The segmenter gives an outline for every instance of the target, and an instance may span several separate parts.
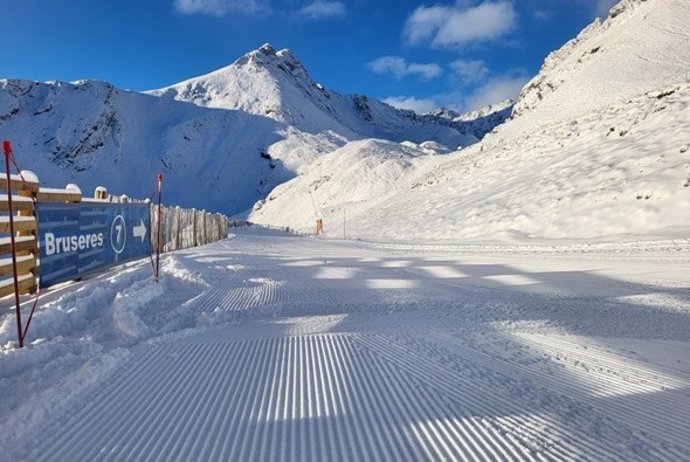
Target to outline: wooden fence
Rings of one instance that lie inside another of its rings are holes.
[[[226,216],[207,212],[203,210],[189,209],[183,209],[179,207],[162,207],[161,234],[162,252],[169,252],[203,245],[223,239],[227,237],[229,220]],[[158,217],[153,206],[152,211],[152,245],[155,249],[157,245],[157,229]]]
[[[22,175],[11,175],[9,185],[5,173],[0,173],[0,189],[6,192],[0,196],[0,298],[14,293],[14,283],[12,263],[12,248],[10,230],[9,202],[11,197],[13,209],[16,213],[14,217],[15,243],[15,251],[18,275],[18,288],[20,294],[32,293],[36,291],[39,268],[38,238],[37,219],[35,214],[34,201],[51,202],[78,202],[82,201],[81,192],[76,187],[70,186],[65,189],[44,188],[39,186],[38,180],[32,172],[22,172]]]
[[[34,205],[34,201],[47,202],[83,202],[102,203],[131,201],[125,196],[109,196],[104,188],[100,187],[95,190],[95,198],[83,197],[79,187],[75,185],[69,185],[64,189],[46,188],[39,186],[38,178],[31,172],[22,172],[22,175],[11,175],[10,184],[7,184],[6,173],[0,173],[0,190],[4,190],[6,194],[0,194],[0,298],[14,293],[14,283],[12,261],[12,249],[10,233],[9,200],[11,196],[14,211],[15,251],[18,272],[19,294],[33,293],[37,290],[40,265],[37,220]],[[227,237],[229,220],[226,216],[193,209],[182,209],[178,207],[163,207],[161,229],[163,247],[160,251],[167,252],[207,244]],[[151,233],[152,249],[157,247],[157,206],[151,203]]]

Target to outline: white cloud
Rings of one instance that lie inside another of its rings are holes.
[[[320,0],[316,0],[305,6],[299,11],[299,15],[310,20],[318,20],[323,19],[344,17],[346,13],[345,5],[341,1]]]
[[[465,1],[459,0],[454,4],[449,6],[420,6],[413,12],[407,20],[403,30],[403,35],[409,43],[414,44],[429,41],[433,47],[459,47],[474,43],[485,42],[496,40],[504,36],[515,28],[517,21],[517,14],[511,2],[503,0],[497,1],[488,0],[475,7],[467,7]]]
[[[447,18],[449,12],[452,8],[448,7],[436,6],[429,7],[419,6],[407,20],[404,26],[403,33],[404,37],[411,43],[415,44],[430,38],[437,31]]]
[[[402,109],[409,109],[421,114],[443,107],[462,113],[474,110],[509,99],[516,100],[521,90],[529,79],[520,70],[513,70],[508,73],[488,80],[482,85],[469,92],[458,90],[450,92],[437,94],[426,98],[420,98],[404,96],[390,97],[382,100],[392,106]]]
[[[538,10],[534,12],[534,19],[538,21],[545,21],[549,20],[553,17],[553,13],[549,11],[543,10]]]
[[[181,14],[206,14],[216,16],[221,16],[232,13],[247,14],[268,11],[269,9],[262,0],[175,0],[174,6]]]
[[[425,80],[429,80],[439,76],[443,72],[440,66],[434,63],[428,63],[424,64],[416,63],[407,63],[405,59],[397,56],[384,56],[367,63],[367,67],[372,71],[379,74],[391,74],[399,80],[408,75],[417,75]]]
[[[422,78],[426,80],[432,79],[438,76],[443,72],[440,66],[434,63],[421,64],[417,63],[410,63],[407,67],[406,74],[417,74]]]
[[[604,19],[608,16],[608,13],[611,8],[619,2],[619,0],[596,0],[596,6],[595,13],[597,17]]]
[[[483,60],[471,60],[467,61],[463,60],[457,60],[450,63],[449,66],[462,80],[461,84],[470,84],[480,82],[486,79],[489,74],[489,70],[486,64]]]
[[[412,97],[398,96],[400,97],[390,97],[382,100],[386,103],[397,108],[411,110],[419,114],[427,113],[439,107],[437,103],[434,99],[419,99]]]
[[[490,80],[466,97],[465,102],[465,106],[466,110],[475,110],[487,105],[500,102],[506,99],[516,100],[521,90],[530,78],[523,76],[514,77],[506,76],[501,76]]]

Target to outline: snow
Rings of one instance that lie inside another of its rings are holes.
[[[204,76],[196,77],[169,87],[148,92],[153,95],[189,102],[204,107],[241,110],[259,116],[264,116],[289,125],[303,132],[317,135],[323,132],[335,132],[351,140],[366,137],[372,137],[403,141],[407,139],[417,142],[434,140],[453,147],[464,146],[476,141],[472,131],[472,122],[480,115],[461,121],[466,123],[450,124],[446,119],[429,116],[418,116],[410,111],[401,111],[376,100],[360,95],[343,95],[327,90],[312,80],[300,61],[291,51],[286,49],[275,51],[270,44],[266,44],[240,58],[231,65]]]
[[[114,195],[125,193],[132,198],[148,198],[154,190],[157,173],[164,172],[164,199],[170,203],[186,207],[231,212],[249,208],[259,196],[262,181],[268,187],[291,174],[280,166],[273,169],[258,155],[265,146],[280,139],[279,132],[288,128],[271,120],[236,111],[202,109],[192,105],[115,89],[108,84],[90,81],[77,85],[62,83],[45,84],[21,81],[5,81],[0,84],[0,99],[7,102],[9,114],[17,112],[2,123],[3,136],[12,140],[15,156],[20,168],[31,167],[43,185],[58,188],[69,183],[78,184],[86,196],[92,196],[97,186],[105,186]],[[305,144],[304,150],[319,152],[319,146]],[[0,101],[0,114],[5,110]],[[198,153],[212,153],[206,157]]]
[[[540,72],[523,89],[514,110],[512,122],[499,131],[496,139],[508,139],[538,130],[544,124],[573,119],[614,104],[620,104],[643,93],[690,81],[690,48],[686,46],[690,38],[690,32],[687,27],[687,12],[690,5],[687,0],[624,0],[612,9],[608,18],[603,22],[597,20],[564,46],[548,56]]]
[[[451,459],[491,457],[504,460],[561,459],[565,458],[647,460],[651,458],[681,460],[688,453],[690,364],[686,358],[690,343],[689,240],[597,245],[534,243],[530,246],[386,245],[354,241],[338,242],[246,228],[225,241],[164,256],[160,285],[153,282],[149,261],[134,263],[108,274],[43,293],[24,349],[16,348],[13,316],[5,311],[0,329],[0,382],[4,391],[0,414],[1,460],[91,460],[95,459],[252,460]]]
[[[597,239],[614,240],[656,236],[687,237],[690,230],[690,173],[686,134],[690,132],[690,85],[684,84],[653,91],[575,119],[543,126],[541,130],[496,146],[482,143],[449,155],[429,157],[409,143],[401,147],[388,142],[372,141],[352,142],[313,163],[310,170],[272,191],[263,207],[249,216],[251,221],[303,230],[310,230],[317,215],[323,215],[326,236],[341,237],[344,212],[348,236],[370,240],[420,240],[425,241],[553,239]]]
[[[362,142],[351,142],[302,169],[299,176],[273,189],[264,207],[249,214],[249,221],[305,231],[312,228],[316,208],[323,219],[327,237],[342,237],[343,220],[349,236],[369,240],[438,241],[516,241],[528,239],[557,239],[622,240],[655,237],[686,237],[690,231],[690,158],[687,153],[690,113],[690,50],[685,22],[690,4],[685,0],[626,0],[614,8],[605,22],[596,21],[547,59],[540,73],[524,88],[508,122],[498,126],[478,143],[443,156],[405,156],[405,149],[415,146],[405,142],[398,152],[405,157],[404,173],[400,173],[402,161],[394,163],[395,149],[385,158]],[[367,160],[380,163],[374,172]],[[382,192],[379,177],[389,186]],[[438,117],[455,117],[439,110]],[[347,157],[347,168],[340,162]]]
[[[20,165],[30,166],[50,187],[75,182],[85,191],[106,182],[109,190],[144,198],[158,168],[163,166],[170,203],[248,214],[248,221],[265,225],[240,227],[225,241],[163,255],[160,283],[153,282],[149,260],[133,262],[96,277],[51,288],[41,294],[24,349],[18,349],[12,299],[0,299],[0,461],[5,460],[687,460],[690,449],[690,151],[690,65],[685,0],[625,0],[546,60],[541,72],[524,89],[509,121],[491,130],[491,124],[511,107],[509,101],[465,117],[443,110],[424,116],[399,111],[366,97],[339,95],[314,82],[293,53],[266,45],[219,71],[144,95],[118,90],[105,82],[45,83],[0,80],[0,124],[19,138],[12,143]],[[324,219],[324,236],[298,237],[285,231],[312,235],[316,219]],[[34,299],[25,295],[22,312],[27,313]]]
[[[144,94],[118,89],[106,82],[92,81],[38,83],[20,80],[0,80],[0,126],[4,137],[12,141],[17,162],[21,168],[32,167],[43,184],[56,187],[69,183],[78,184],[89,196],[96,187],[104,186],[114,194],[126,193],[129,197],[144,198],[151,194],[156,176],[160,171],[174,188],[166,190],[165,198],[171,203],[189,208],[202,208],[231,215],[250,209],[256,201],[264,199],[275,186],[297,176],[315,160],[349,142],[373,137],[395,141],[430,142],[453,149],[473,143],[505,117],[490,113],[456,122],[431,115],[420,116],[408,111],[402,111],[365,96],[348,96],[329,91],[314,82],[297,58],[288,50],[275,51],[267,45],[245,55],[226,68],[169,87]],[[260,154],[269,154],[273,160],[268,161]]]

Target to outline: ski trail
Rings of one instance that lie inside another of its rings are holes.
[[[598,417],[591,415],[591,410],[575,402],[562,402],[562,398],[542,405],[544,412],[537,414],[529,413],[530,405],[529,400],[516,400],[511,391],[511,380],[494,372],[503,370],[489,364],[480,362],[474,366],[476,378],[457,376],[433,361],[423,360],[405,349],[386,339],[375,336],[368,336],[363,339],[376,352],[418,377],[434,377],[433,386],[460,404],[462,408],[476,409],[481,415],[504,416],[502,430],[516,435],[521,434],[542,449],[549,446],[552,441],[558,443],[549,450],[566,451],[561,456],[579,454],[586,458],[601,459],[616,459],[625,457],[610,449],[611,441],[602,443],[596,435],[585,431]],[[637,444],[648,447],[643,435],[634,434],[624,426],[615,426],[604,421],[608,437],[618,441],[622,447],[633,447]],[[659,451],[659,455],[666,458],[677,458],[682,452],[679,446],[670,446]],[[565,405],[570,421],[566,421],[558,415],[559,407]],[[465,368],[472,365],[466,355],[462,365]],[[491,400],[485,400],[487,388],[491,390]],[[583,412],[572,412],[573,404],[576,408],[581,407]],[[489,443],[484,443],[482,447],[494,447]],[[491,424],[491,419],[484,419],[485,423]],[[490,436],[482,439],[490,443]]]
[[[669,337],[599,338],[577,325],[590,325],[570,299],[521,295],[514,301],[510,289],[489,291],[449,284],[443,276],[454,272],[444,256],[442,270],[418,258],[424,271],[377,267],[394,260],[371,253],[335,259],[333,246],[313,241],[315,258],[302,245],[281,250],[278,245],[246,249],[247,259],[201,251],[173,262],[181,277],[193,281],[146,304],[131,304],[141,318],[166,327],[178,315],[188,316],[182,328],[138,344],[118,369],[60,407],[32,432],[42,438],[20,440],[17,451],[4,454],[21,460],[52,461],[97,460],[187,461],[264,460],[269,461],[434,460],[557,461],[580,460],[685,460],[689,452],[690,426],[687,422],[690,382],[684,351],[688,343],[676,333],[685,326],[683,316],[673,315],[679,322],[663,330]],[[646,320],[657,308],[622,304],[639,319]],[[613,305],[603,307],[611,333],[629,328],[610,321]],[[664,320],[645,328],[656,333]],[[298,260],[302,266],[280,266]]]
[[[423,339],[408,334],[395,336],[343,333],[261,337],[228,341],[209,340],[202,337],[156,343],[136,361],[125,365],[115,381],[83,398],[86,405],[71,412],[54,438],[41,439],[31,452],[31,460],[315,460],[621,460],[653,458],[681,460],[685,454],[680,436],[687,430],[682,425],[662,439],[674,444],[665,444],[644,435],[610,423],[619,417],[603,400],[594,413],[582,403],[582,392],[559,376],[550,376],[532,368],[525,370],[506,359],[506,352],[474,340],[469,347],[458,338],[436,330]],[[537,392],[546,398],[534,413],[528,378],[550,389]],[[604,424],[606,438],[601,440],[587,429]],[[566,342],[552,342],[561,350],[578,349]],[[602,355],[612,368],[616,358]],[[634,428],[643,428],[643,422],[629,421]],[[626,363],[620,365],[631,374],[635,369]],[[681,417],[683,400],[673,415]],[[434,351],[435,358],[424,355],[424,351]],[[628,452],[637,445],[639,453]]]
[[[39,441],[32,453],[32,460],[290,460],[438,460],[479,458],[492,460],[537,459],[516,435],[508,436],[486,422],[494,417],[474,414],[471,407],[449,407],[448,398],[428,383],[428,379],[401,368],[381,353],[377,340],[350,334],[320,334],[295,337],[277,337],[224,342],[171,344],[158,345],[124,368],[115,381],[85,398],[87,405],[73,413],[56,438]],[[456,387],[462,383],[452,380],[442,386]],[[441,378],[435,373],[431,381]]]
[[[445,333],[435,332],[428,336],[439,344],[444,345],[463,358],[472,358],[486,370],[501,370],[513,376],[540,383],[540,387],[548,386],[549,389],[579,402],[581,406],[590,406],[598,412],[625,425],[631,425],[644,431],[636,437],[648,443],[655,443],[646,435],[651,435],[670,442],[679,447],[687,446],[690,426],[687,422],[687,391],[677,394],[667,393],[673,388],[686,391],[690,385],[690,381],[680,379],[634,366],[609,353],[589,348],[551,336],[547,337],[533,334],[516,334],[525,344],[539,347],[532,357],[540,357],[542,352],[548,351],[549,359],[570,360],[573,364],[567,368],[568,375],[556,374],[549,368],[526,367],[517,360],[514,352],[519,349],[519,345],[490,342],[485,338],[474,339],[471,347],[458,338]],[[635,407],[618,405],[615,400],[605,399],[630,394],[654,394],[654,401],[647,403],[641,399]],[[683,452],[669,447],[669,454],[676,457]]]
[[[285,274],[274,274],[272,278],[270,272],[251,271],[243,273],[242,277],[236,276],[215,281],[211,289],[196,299],[190,307],[192,311],[198,314],[206,313],[238,312],[255,310],[259,308],[278,308],[289,307],[293,309],[302,306],[307,307],[320,306],[321,312],[327,307],[341,303],[341,299],[333,290],[324,290],[323,286],[307,278],[297,277],[291,277],[289,281],[283,278]]]

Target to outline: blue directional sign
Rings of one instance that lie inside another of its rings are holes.
[[[131,260],[149,256],[151,252],[150,231],[151,225],[149,204],[75,203],[71,204],[44,202],[37,202],[36,209],[38,221],[40,256],[40,287],[46,287],[60,282],[76,279],[88,274]]]

